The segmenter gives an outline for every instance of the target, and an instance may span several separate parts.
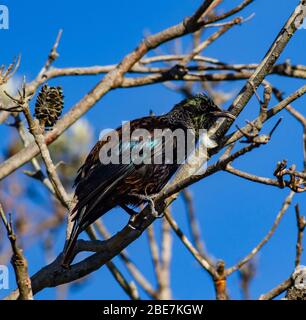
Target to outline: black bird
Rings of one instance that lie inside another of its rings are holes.
[[[75,197],[77,202],[72,212],[74,224],[71,235],[65,247],[64,252],[63,266],[68,267],[73,259],[72,254],[78,235],[97,219],[116,206],[120,206],[131,215],[136,212],[132,209],[150,200],[150,196],[158,193],[166,184],[180,166],[177,155],[178,143],[174,138],[172,147],[173,155],[173,163],[168,163],[165,154],[167,142],[154,134],[154,129],[168,130],[172,131],[179,129],[185,132],[192,129],[197,140],[200,129],[209,129],[216,121],[218,117],[225,117],[234,118],[229,112],[221,110],[209,97],[202,93],[176,104],[171,111],[164,115],[158,116],[149,116],[134,120],[130,122],[130,134],[136,129],[146,129],[151,135],[150,139],[139,138],[125,142],[122,134],[124,125],[116,129],[119,139],[114,144],[116,152],[120,159],[119,163],[112,163],[104,164],[101,160],[101,149],[110,143],[110,139],[102,139],[96,143],[79,170],[75,183]],[[149,164],[144,161],[140,163],[123,161],[127,150],[129,155],[136,150],[138,155],[143,158],[156,156],[162,156],[162,162]],[[189,151],[184,151],[183,159],[188,156]]]

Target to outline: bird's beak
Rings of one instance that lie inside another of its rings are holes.
[[[213,111],[209,113],[214,116],[219,118],[220,117],[228,118],[234,120],[236,119],[236,117],[228,111],[221,110],[219,111]]]

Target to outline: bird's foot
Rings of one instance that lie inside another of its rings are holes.
[[[136,197],[141,200],[146,201],[149,205],[151,210],[151,214],[156,218],[162,218],[164,215],[164,213],[161,213],[161,214],[156,210],[155,205],[154,199],[159,195],[157,194],[146,195],[140,194],[136,194],[132,193],[134,194],[129,194],[129,196],[132,196]]]

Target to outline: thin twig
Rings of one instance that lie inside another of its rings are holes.
[[[194,247],[190,241],[178,226],[176,222],[173,218],[174,217],[170,216],[169,212],[165,212],[165,217],[176,234],[188,250],[204,269],[212,276],[218,278],[218,276],[214,267],[214,266],[209,263],[206,259],[202,257],[199,251]]]
[[[300,265],[302,253],[303,251],[303,247],[302,243],[304,231],[306,226],[306,221],[305,216],[301,216],[300,211],[298,203],[295,207],[296,218],[297,222],[297,227],[298,233],[296,247],[296,251],[295,266],[297,267]]]
[[[160,270],[161,274],[159,286],[158,291],[158,295],[159,299],[164,300],[170,300],[172,297],[170,283],[170,274],[171,276],[170,268],[172,248],[172,241],[171,228],[168,222],[164,218],[162,221],[162,233],[161,246],[160,263],[161,267]],[[170,208],[166,208],[166,212],[170,212]]]
[[[276,115],[278,113],[285,108],[291,103],[302,96],[306,93],[306,85],[304,85],[290,95],[289,96],[267,111],[267,115],[266,120],[262,121],[264,122]],[[230,137],[226,137],[223,139],[227,142],[224,144],[228,145],[240,139],[243,135],[238,129],[236,132],[230,135]],[[245,132],[248,132],[251,128],[251,124],[247,124],[246,126],[241,129]],[[257,118],[249,123],[253,123],[256,127],[257,124],[258,118]]]
[[[225,167],[224,171],[228,172],[232,174],[250,181],[260,183],[262,184],[274,186],[282,188],[284,186],[280,185],[280,184],[278,180],[270,178],[260,176],[249,173],[238,169],[233,167],[233,166],[229,164]]]
[[[0,212],[1,218],[7,231],[7,235],[10,241],[13,253],[11,261],[14,268],[17,283],[19,291],[19,300],[32,300],[33,296],[31,284],[31,280],[28,273],[28,265],[27,261],[24,256],[21,249],[17,246],[17,239],[12,226],[12,221],[8,221],[5,214],[1,204],[0,205]]]
[[[160,282],[161,274],[160,255],[158,246],[155,235],[153,225],[150,225],[147,230],[148,239],[150,251],[154,268],[154,271],[157,279],[158,285]]]
[[[228,22],[222,27],[217,31],[210,36],[196,47],[193,50],[190,54],[186,55],[186,57],[181,61],[180,65],[186,66],[191,60],[206,48],[212,43],[219,38],[234,26],[241,23],[242,19],[240,18],[236,18],[229,22]]]
[[[59,45],[63,31],[64,30],[60,29],[57,36],[54,44],[52,47],[48,56],[48,58],[40,72],[38,76],[38,78],[44,78],[45,76],[45,72],[48,71],[48,70],[52,64],[59,56],[57,49]]]
[[[211,24],[229,17],[239,12],[245,8],[247,6],[253,2],[255,0],[244,0],[241,4],[232,9],[227,12],[217,16],[211,18],[207,20],[206,19],[206,24]]]
[[[292,199],[296,192],[290,191],[289,195],[286,198],[283,204],[281,209],[278,214],[271,228],[267,234],[261,242],[245,257],[235,265],[227,269],[225,272],[227,276],[238,270],[252,259],[270,239],[274,233],[278,226],[282,218],[289,207],[292,201]]]
[[[182,191],[182,196],[185,203],[189,224],[194,245],[201,254],[204,257],[208,260],[210,259],[209,258],[205,252],[203,242],[201,238],[200,229],[194,210],[193,202],[191,193],[187,188]]]

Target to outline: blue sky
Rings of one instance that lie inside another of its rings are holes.
[[[2,46],[0,63],[9,64],[13,57],[21,53],[22,59],[18,74],[33,79],[42,66],[60,27],[64,30],[59,49],[60,56],[55,65],[59,67],[100,65],[116,63],[139,43],[145,32],[156,32],[178,22],[191,13],[202,1],[179,0],[131,1],[124,0],[102,1],[95,0],[81,1],[54,1],[47,3],[30,0],[26,1],[2,1],[10,10],[10,30],[0,30],[0,39]],[[214,257],[224,259],[229,266],[245,255],[259,242],[269,229],[288,191],[247,182],[226,173],[219,173],[192,186],[196,209],[207,248]],[[207,49],[203,54],[231,63],[254,63],[260,61],[298,1],[276,0],[257,0],[240,14],[246,17],[255,12],[255,17],[246,23],[233,29]],[[116,90],[108,94],[85,115],[94,128],[96,137],[103,128],[115,127],[123,121],[146,115],[151,109],[158,114],[168,111],[172,105],[180,100],[181,96],[168,90],[161,84],[151,86]],[[251,287],[251,293],[254,298],[270,289],[289,276],[293,268],[295,250],[296,226],[293,206],[288,211],[273,238],[257,257],[258,270]],[[260,175],[271,176],[278,160],[286,159],[302,168],[301,128],[297,126],[289,115],[283,112],[284,120],[269,144],[238,160],[235,166]],[[175,237],[171,279],[174,299],[208,299],[215,297],[210,279]],[[72,299],[125,299],[126,295],[115,282],[106,268],[101,268],[80,286],[74,286],[67,296]],[[66,111],[81,98],[102,76],[82,77],[54,79],[50,84],[61,85],[64,89]],[[293,64],[306,64],[305,45],[306,30],[298,30],[278,61],[290,59]],[[129,247],[130,254],[149,279],[154,279],[145,235]],[[45,263],[41,253],[43,248],[38,244],[26,250],[31,274],[40,269]],[[270,80],[288,95],[306,81],[270,76]],[[105,216],[105,223],[116,233],[128,218],[117,209]],[[179,198],[173,206],[173,213],[178,222],[188,234],[183,204]],[[258,102],[253,97],[240,119],[240,125],[246,119],[252,119],[258,111]],[[241,298],[236,275],[229,279],[229,292],[233,298]],[[225,83],[220,87],[223,91],[237,93],[245,81]],[[52,299],[56,297],[55,289],[47,289],[36,296],[41,299]],[[298,194],[293,203],[299,202],[303,213],[306,211],[306,196]],[[63,245],[64,230],[55,236],[58,252]],[[225,0],[221,7],[224,11],[241,2]],[[302,98],[293,104],[298,110],[304,111],[306,99]],[[7,128],[0,127],[0,136],[7,132]],[[273,121],[266,126],[267,132],[273,125]],[[171,45],[163,45],[163,50],[169,50]],[[0,290],[0,298],[8,293]],[[0,147],[5,147],[5,141],[1,141]],[[302,262],[306,264],[304,256]]]

